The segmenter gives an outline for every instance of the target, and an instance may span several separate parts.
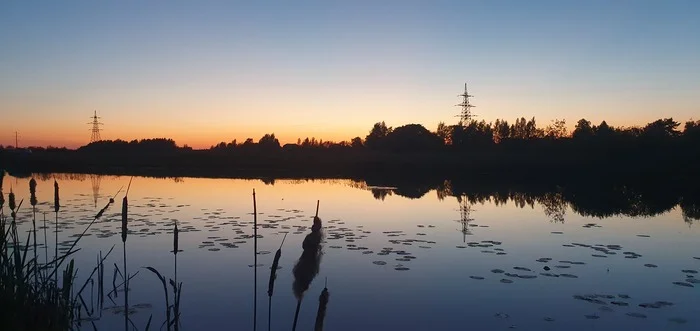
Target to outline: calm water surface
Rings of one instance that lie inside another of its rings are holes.
[[[181,322],[183,330],[253,329],[253,261],[252,190],[256,188],[259,226],[258,257],[258,329],[267,330],[267,283],[274,254],[286,233],[273,299],[272,330],[290,330],[297,303],[292,291],[292,268],[302,252],[301,244],[312,223],[318,199],[325,236],[320,272],[303,298],[298,329],[313,329],[319,296],[327,279],[330,295],[325,330],[493,330],[514,328],[525,330],[700,330],[700,231],[683,217],[679,207],[654,217],[634,218],[623,216],[596,218],[579,216],[564,204],[544,207],[540,204],[474,202],[430,192],[419,199],[404,198],[388,190],[371,192],[364,184],[346,180],[322,181],[276,181],[272,184],[256,180],[183,178],[178,180],[134,177],[129,196],[130,212],[127,248],[128,274],[138,273],[130,282],[130,304],[135,310],[130,319],[142,330],[151,314],[157,330],[164,321],[164,293],[158,277],[141,267],[153,266],[167,278],[175,278],[172,228],[176,222],[181,230],[177,266],[178,281],[182,283]],[[56,175],[61,188],[62,209],[59,215],[59,247],[65,247],[121,187],[128,185],[129,177],[73,175]],[[95,266],[98,253],[116,246],[106,263],[105,288],[111,291],[115,264],[122,268],[122,246],[120,234],[120,203],[115,204],[87,233],[76,256],[80,286]],[[83,298],[96,317],[95,324],[99,330],[123,330],[123,291],[106,299],[101,310],[89,284]],[[41,178],[38,182],[39,220],[45,211],[52,221],[53,181]],[[3,185],[6,194],[11,189],[28,203],[28,178],[5,177]],[[47,244],[49,259],[55,247],[53,225],[50,221]],[[28,230],[32,219],[23,205],[21,229]],[[83,323],[85,330],[92,330],[90,323]],[[41,261],[45,253],[42,247],[39,251]]]

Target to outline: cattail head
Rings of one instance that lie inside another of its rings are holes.
[[[33,178],[32,178],[29,183],[30,193],[30,202],[32,206],[36,206],[37,202],[36,193],[36,189],[37,183],[35,179]]]
[[[59,190],[59,186],[57,182],[58,181],[54,181],[54,210],[57,214],[59,212],[60,208]]]
[[[320,218],[317,216],[315,216],[313,222],[312,228],[311,228],[313,232],[316,232],[320,230],[322,226],[322,222]]]
[[[174,234],[173,251],[175,255],[178,253],[178,249],[179,233],[177,225],[177,223],[176,222],[173,233]]]
[[[319,297],[319,307],[317,313],[316,321],[314,331],[322,331],[323,329],[324,321],[329,300],[329,292],[326,286]]]
[[[15,194],[14,195],[12,188],[8,196],[9,198],[9,207],[14,213],[14,211],[16,207]]]
[[[128,227],[127,221],[128,215],[128,199],[126,195],[123,199],[122,204],[122,229],[121,233],[122,241],[126,243]]]

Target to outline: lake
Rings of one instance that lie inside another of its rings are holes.
[[[173,228],[176,223],[180,229],[177,259],[177,281],[182,283],[180,310],[181,330],[253,329],[254,274],[257,270],[257,329],[268,330],[268,281],[275,252],[284,241],[272,302],[271,329],[291,330],[297,304],[292,288],[294,266],[302,253],[302,243],[312,226],[318,200],[324,236],[320,269],[302,298],[297,329],[308,330],[314,326],[321,293],[326,283],[330,294],[325,321],[325,330],[494,330],[515,328],[521,330],[699,330],[700,324],[700,233],[695,216],[676,205],[652,213],[608,212],[594,217],[588,200],[586,210],[557,192],[531,194],[514,191],[500,196],[452,194],[449,183],[419,194],[402,194],[402,188],[369,186],[366,182],[351,180],[265,180],[133,177],[129,193],[129,234],[126,242],[127,272],[134,276],[129,283],[130,320],[141,331],[152,315],[151,329],[160,330],[165,318],[164,288],[156,275],[143,267],[154,267],[166,278],[175,278],[175,257],[173,253]],[[58,215],[58,245],[64,252],[113,195],[116,201],[79,242],[75,256],[79,285],[83,284],[95,266],[100,252],[104,255],[114,246],[114,250],[105,261],[105,293],[122,283],[123,261],[121,234],[121,200],[131,177],[58,174],[37,176],[38,226],[47,220],[47,245],[36,250],[41,262],[54,256],[53,179],[59,182],[62,207]],[[85,308],[81,311],[83,329],[110,330],[124,330],[124,291],[119,289],[106,298],[100,308],[96,287],[89,283],[82,293]],[[3,177],[3,193],[13,190],[18,200],[25,199],[19,214],[20,234],[31,230],[28,178]],[[257,269],[254,264],[253,188],[256,194],[258,228]],[[636,203],[635,211],[654,208]],[[41,228],[37,237],[42,244],[45,236]]]

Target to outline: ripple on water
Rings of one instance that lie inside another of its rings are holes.
[[[673,318],[669,318],[668,321],[677,324],[686,324],[687,322],[687,320],[683,318],[677,317]]]
[[[691,287],[691,288],[695,286],[689,283],[676,281],[677,282],[673,282],[674,285],[686,287]]]
[[[648,317],[644,314],[635,312],[629,312],[625,314],[628,316],[638,318],[646,318]]]

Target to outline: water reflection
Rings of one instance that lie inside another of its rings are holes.
[[[413,182],[404,180],[396,183],[382,181],[383,185],[369,180],[363,185],[355,185],[354,187],[370,190],[375,199],[382,200],[393,194],[412,199],[419,199],[431,190],[435,190],[439,199],[443,200],[448,197],[455,197],[460,201],[466,199],[472,203],[493,203],[500,205],[510,202],[521,208],[532,207],[537,203],[543,204],[545,214],[555,223],[565,223],[566,209],[570,208],[574,212],[582,216],[589,216],[601,218],[613,216],[650,217],[665,213],[680,205],[689,223],[698,218],[697,206],[700,201],[700,194],[692,184],[680,186],[675,183],[654,182],[624,183],[613,182],[593,183],[573,183],[563,186],[555,185],[549,186],[532,184],[519,187],[504,189],[500,183],[489,183],[460,180],[450,180],[436,181],[431,184],[424,181]]]
[[[260,189],[261,181],[188,179],[184,182],[139,178],[135,195],[129,194],[129,277],[119,252],[104,265],[122,264],[111,280],[115,289],[106,296],[117,319],[123,329],[124,308],[126,281],[142,266],[152,266],[186,284],[182,310],[173,306],[180,290],[165,288],[166,304],[156,278],[147,271],[129,281],[129,309],[139,312],[128,317],[141,329],[153,314],[152,328],[166,320],[178,325],[182,313],[183,328],[219,329],[241,321],[237,328],[248,329],[251,324],[250,278],[254,237],[259,239],[260,251],[254,255],[262,270],[277,271],[277,290],[273,314],[270,293],[268,313],[261,310],[260,321],[287,327],[298,305],[300,329],[309,328],[317,309],[301,297],[322,293],[323,279],[331,279],[335,299],[327,313],[328,330],[405,329],[457,329],[464,320],[458,301],[470,298],[474,304],[469,313],[475,329],[500,329],[515,325],[520,329],[536,330],[557,329],[662,329],[669,323],[697,327],[691,310],[697,307],[698,229],[685,226],[697,220],[698,205],[689,190],[665,190],[679,208],[665,215],[654,214],[667,199],[638,185],[613,185],[600,196],[625,196],[597,206],[589,201],[606,202],[581,185],[505,189],[501,186],[441,180],[433,187],[424,182],[416,185],[345,180],[276,180]],[[62,241],[83,230],[85,216],[93,215],[90,176],[74,176],[75,180],[64,179],[59,232]],[[111,210],[89,231],[82,251],[89,255],[80,269],[95,265],[95,253],[119,242],[120,211]],[[603,223],[585,214],[605,215],[611,210],[648,214],[648,222],[621,216]],[[257,237],[253,232],[249,188],[257,186],[260,191]],[[323,232],[312,208],[304,209],[310,197],[320,197],[329,208],[324,210]],[[37,184],[38,209],[43,210],[52,206],[46,204],[54,178]],[[128,179],[104,176],[100,184],[103,191],[115,192]],[[117,321],[101,311],[92,318],[100,319],[98,330],[107,330]],[[274,253],[286,234],[290,255],[279,259]],[[83,294],[90,313],[94,313],[91,281]],[[432,308],[432,314],[414,307],[417,302]],[[323,268],[319,267],[322,245],[324,249]],[[414,199],[428,187],[428,194]],[[383,199],[376,199],[375,192],[382,192]],[[650,324],[629,324],[644,320]]]
[[[457,199],[459,203],[460,217],[461,231],[460,231],[463,235],[463,242],[467,243],[466,242],[466,236],[472,235],[471,226],[471,222],[475,220],[471,218],[472,207],[471,204],[467,198],[460,195]],[[438,198],[442,200],[439,194]]]

